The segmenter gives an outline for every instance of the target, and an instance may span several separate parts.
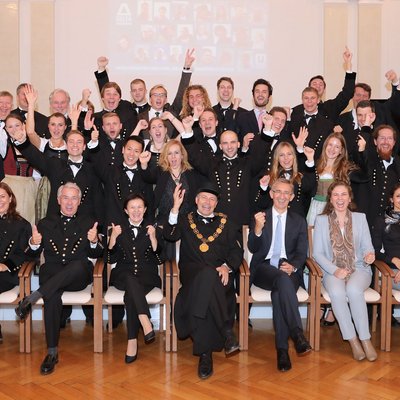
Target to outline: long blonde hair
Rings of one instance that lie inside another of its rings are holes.
[[[166,171],[171,172],[170,163],[169,165],[168,158],[168,153],[173,145],[177,145],[179,148],[182,155],[181,168],[181,172],[184,172],[192,169],[192,166],[189,164],[188,159],[188,155],[186,150],[180,141],[175,139],[170,139],[165,145],[162,150],[161,155],[160,153],[159,165],[163,171]]]
[[[184,118],[193,114],[193,109],[189,104],[189,94],[191,90],[198,90],[202,93],[203,97],[203,104],[205,109],[208,108],[212,108],[211,102],[207,91],[202,85],[199,85],[195,84],[197,85],[192,85],[187,87],[183,95],[182,102],[182,110],[179,117]]]

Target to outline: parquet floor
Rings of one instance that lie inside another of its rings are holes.
[[[45,353],[45,346],[42,322],[34,322],[33,349],[32,354],[19,354],[18,349],[16,322],[2,322],[4,341],[0,346],[0,399],[70,399],[74,400],[87,399],[202,399],[228,400],[237,399],[354,399],[361,400],[400,399],[400,328],[394,328],[392,351],[387,353],[379,352],[379,358],[375,363],[353,361],[348,344],[340,339],[337,326],[324,328],[320,352],[314,352],[308,357],[300,358],[296,356],[294,350],[290,351],[293,367],[291,371],[284,373],[277,372],[271,321],[254,320],[254,329],[250,332],[249,351],[226,359],[223,353],[214,354],[214,376],[203,382],[197,376],[197,357],[191,356],[191,341],[178,342],[178,353],[165,353],[163,349],[163,334],[158,334],[156,343],[146,346],[139,337],[139,358],[135,363],[127,365],[123,362],[126,343],[126,327],[120,327],[111,334],[105,333],[104,354],[94,354],[92,350],[92,328],[81,321],[74,321],[61,333],[60,350],[60,361],[52,375],[40,376],[39,367]],[[373,336],[373,342],[378,343],[379,336]]]

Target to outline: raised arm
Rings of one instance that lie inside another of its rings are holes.
[[[28,103],[28,112],[26,118],[26,132],[31,142],[35,147],[39,149],[41,141],[39,136],[35,130],[35,122],[34,118],[35,106],[38,96],[37,91],[33,89],[33,87],[27,84],[23,90]]]

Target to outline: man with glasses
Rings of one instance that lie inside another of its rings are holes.
[[[289,181],[280,178],[273,183],[270,193],[274,206],[264,212],[255,213],[253,226],[249,233],[248,246],[253,255],[250,267],[250,283],[271,292],[275,333],[275,343],[277,351],[277,369],[283,372],[291,369],[291,363],[288,352],[288,338],[292,338],[298,356],[307,355],[311,350],[311,346],[304,336],[303,331],[296,292],[300,285],[304,287],[303,278],[303,268],[307,255],[308,242],[307,237],[307,228],[305,219],[298,214],[288,210],[288,204],[294,198],[293,185]]]

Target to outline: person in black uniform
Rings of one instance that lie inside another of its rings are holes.
[[[143,329],[145,344],[155,340],[155,334],[150,321],[150,312],[145,296],[155,287],[161,287],[161,282],[158,272],[158,265],[163,262],[162,256],[163,244],[161,229],[153,226],[150,221],[145,218],[146,209],[146,200],[141,194],[131,194],[125,199],[124,210],[128,217],[119,225],[112,224],[112,229],[108,246],[108,263],[116,263],[116,267],[111,270],[110,284],[121,290],[125,291],[124,302],[127,312],[128,343],[125,358],[125,363],[133,363],[137,358],[138,350],[137,337],[141,325]]]
[[[27,258],[25,252],[31,233],[31,226],[16,210],[16,199],[10,187],[5,182],[0,182],[0,256],[1,260],[0,265],[0,293],[10,290],[18,284],[18,272],[23,263]],[[0,324],[0,343],[3,341]]]
[[[24,319],[29,313],[32,307],[40,298],[44,298],[44,315],[46,339],[48,352],[40,368],[42,374],[52,373],[58,360],[58,346],[62,305],[61,297],[64,291],[77,291],[82,290],[92,281],[93,267],[87,257],[94,258],[101,257],[104,248],[98,240],[97,229],[98,223],[91,217],[86,214],[79,214],[78,209],[82,194],[80,188],[74,183],[68,182],[58,188],[57,195],[60,213],[49,216],[39,221],[38,226],[34,226],[29,244],[33,254],[39,254],[42,249],[44,253],[45,263],[41,266],[39,274],[39,288],[21,301],[15,310],[18,317]]]
[[[239,351],[239,345],[232,330],[236,303],[233,281],[234,272],[238,271],[244,253],[238,242],[238,229],[225,214],[214,211],[218,201],[219,191],[217,186],[209,184],[199,189],[196,196],[197,210],[177,217],[185,195],[185,191],[179,183],[175,188],[173,206],[170,213],[168,223],[164,228],[164,238],[169,241],[181,240],[179,265],[181,286],[175,302],[174,313],[175,322],[179,339],[184,339],[190,336],[193,341],[193,354],[199,357],[198,374],[201,379],[205,379],[212,375],[213,371],[212,351],[220,351],[223,347],[227,356]]]

